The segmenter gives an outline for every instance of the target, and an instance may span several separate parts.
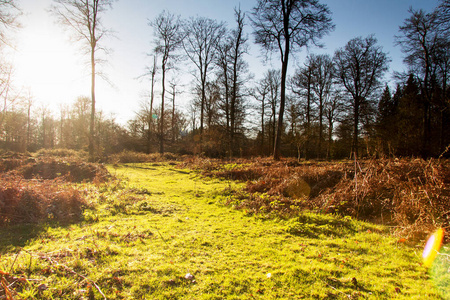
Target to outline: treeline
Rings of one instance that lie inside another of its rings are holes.
[[[2,72],[3,87],[0,121],[0,148],[20,151],[33,151],[44,148],[88,149],[93,140],[97,159],[124,150],[147,152],[171,152],[185,154],[200,154],[216,157],[267,155],[328,159],[356,156],[415,156],[428,157],[441,155],[450,144],[450,100],[448,82],[448,73],[450,65],[450,1],[445,0],[431,13],[412,9],[395,37],[405,56],[404,62],[409,72],[396,75],[396,85],[384,83],[390,60],[373,35],[354,38],[332,55],[324,54],[312,54],[288,76],[287,71],[289,51],[293,53],[311,43],[317,45],[320,38],[332,31],[331,13],[326,6],[314,1],[306,1],[304,6],[299,5],[303,1],[292,1],[292,18],[283,20],[282,6],[270,5],[284,0],[258,1],[250,15],[235,8],[235,24],[230,29],[226,24],[202,17],[183,19],[165,11],[148,24],[154,29],[155,45],[153,50],[154,62],[146,74],[151,83],[150,95],[133,118],[124,126],[118,125],[113,118],[93,109],[91,98],[81,97],[70,107],[63,107],[57,112],[44,107],[36,108],[29,97],[13,96],[9,93],[8,72]],[[277,49],[273,42],[280,44],[281,69],[268,69],[260,79],[254,82],[245,58],[250,43],[244,29],[248,22],[252,25],[256,43],[269,52]],[[283,37],[266,35],[297,19],[305,10],[318,18],[298,25],[304,31],[292,32]],[[190,87],[183,86],[177,79],[182,71],[174,67],[179,64],[190,65],[194,79]],[[182,92],[188,92],[193,96],[189,111],[181,111],[177,105],[177,97]],[[91,118],[93,110],[95,114],[94,123]]]

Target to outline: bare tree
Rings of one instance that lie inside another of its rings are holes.
[[[111,32],[108,29],[104,28],[101,21],[101,14],[111,8],[114,0],[54,0],[55,4],[51,8],[52,15],[55,15],[59,22],[72,32],[74,40],[82,44],[82,48],[85,52],[85,55],[89,55],[90,59],[91,79],[91,107],[90,124],[89,147],[89,154],[90,160],[95,160],[95,108],[96,100],[95,96],[96,74],[97,76],[96,66],[100,60],[96,54],[101,50],[106,51],[106,49],[100,46],[99,42]]]
[[[164,153],[164,123],[165,111],[166,71],[171,68],[171,60],[174,56],[174,52],[180,47],[183,37],[181,33],[181,24],[180,17],[174,15],[164,10],[155,20],[148,24],[153,27],[155,36],[155,42],[156,44],[155,53],[161,55],[161,72],[162,78],[161,82],[162,86],[161,95],[161,108],[159,128],[160,154]]]
[[[176,100],[176,95],[182,93],[176,88],[180,85],[178,80],[175,77],[170,80],[169,85],[170,89],[169,89],[168,93],[171,97],[172,103],[172,107],[171,126],[172,142],[175,142],[178,138],[178,129],[180,128],[177,123],[177,119]]]
[[[329,160],[332,155],[332,143],[333,139],[334,125],[339,119],[344,109],[343,98],[341,94],[338,91],[334,91],[333,96],[325,103],[324,110],[324,115],[328,122],[328,133],[327,152],[326,156]]]
[[[248,76],[244,76],[248,71],[248,64],[244,61],[243,57],[248,51],[248,47],[247,42],[248,38],[244,35],[245,15],[240,8],[233,11],[235,11],[236,28],[231,31],[230,39],[231,49],[231,64],[232,68],[231,79],[230,115],[230,133],[229,131],[231,145],[237,145],[235,136],[236,136],[238,128],[238,115],[243,113],[243,88],[244,82],[248,80]],[[233,155],[233,149],[231,148],[230,155]]]
[[[313,78],[314,66],[310,63],[310,59],[308,57],[303,66],[298,67],[293,75],[290,80],[290,85],[292,93],[297,97],[301,106],[305,116],[303,124],[304,130],[304,135],[303,140],[304,144],[305,157],[308,157],[312,145],[311,140],[312,132],[311,128],[312,122],[314,115],[314,107]]]
[[[189,60],[191,60],[195,66],[198,72],[196,77],[198,81],[201,95],[200,110],[200,139],[202,137],[204,126],[204,117],[205,109],[208,78],[209,73],[214,67],[213,63],[217,55],[217,46],[220,42],[221,37],[225,35],[225,30],[224,23],[219,23],[214,20],[202,17],[198,17],[194,18],[190,18],[185,25],[184,31],[187,33],[183,41],[183,47]]]
[[[10,45],[7,36],[6,31],[20,27],[20,23],[18,21],[18,17],[20,16],[21,12],[20,8],[17,5],[15,0],[0,0],[0,47],[4,45]]]
[[[373,94],[380,86],[381,80],[388,69],[388,65],[390,60],[383,51],[381,46],[378,46],[376,38],[372,35],[365,38],[358,37],[349,41],[345,47],[338,49],[335,53],[334,59],[337,77],[340,83],[351,96],[349,105],[352,107],[353,133],[352,151],[353,155],[358,156],[358,148],[359,128],[361,120],[361,114],[366,107],[370,98]]]
[[[5,116],[9,106],[12,105],[17,98],[11,99],[10,98],[10,92],[12,85],[12,75],[13,71],[12,67],[8,64],[4,64],[2,68],[0,68],[0,96],[1,100],[4,100],[1,102],[0,111],[0,128],[1,128],[4,121]]]
[[[217,47],[217,57],[216,62],[218,69],[217,81],[221,84],[223,90],[221,92],[223,96],[221,108],[225,116],[225,129],[228,134],[230,131],[230,90],[231,82],[230,58],[231,52],[233,45],[227,40],[222,40]],[[230,144],[230,140],[226,142]]]
[[[331,13],[326,5],[321,4],[316,0],[258,0],[256,7],[254,7],[251,20],[254,28],[255,42],[263,47],[268,52],[272,52],[278,50],[281,60],[281,97],[277,131],[274,149],[274,159],[280,159],[281,136],[286,98],[286,80],[290,53],[312,44],[319,45],[318,40],[335,28],[331,21]]]
[[[277,119],[276,115],[279,108],[280,87],[280,83],[281,79],[279,70],[270,69],[266,72],[264,77],[261,83],[261,87],[267,88],[268,103],[267,103],[270,109],[269,128],[269,132],[268,134],[271,147],[273,148],[275,144],[276,128]]]
[[[17,5],[15,0],[0,0],[0,50],[3,46],[7,45],[11,46],[6,33],[21,26],[17,19],[21,15],[21,11]],[[13,66],[2,58],[0,65],[0,97],[3,101],[0,102],[0,127],[1,129],[9,105],[12,105],[18,98],[17,94],[11,98]]]
[[[324,125],[323,123],[324,111],[325,106],[329,100],[331,95],[332,89],[332,84],[334,77],[334,65],[332,59],[329,55],[311,55],[309,59],[311,64],[313,65],[313,90],[317,98],[318,104],[319,129],[318,152],[318,157],[321,157],[322,149],[322,144]]]
[[[251,94],[257,102],[261,102],[258,108],[260,111],[260,123],[261,127],[260,131],[261,133],[260,150],[260,154],[263,155],[265,151],[264,152],[265,138],[265,112],[267,105],[266,98],[269,92],[269,86],[265,85],[264,79],[258,82],[256,87],[251,91]]]
[[[450,34],[450,0],[441,0],[441,4],[436,9],[435,13],[437,17],[438,26],[440,26],[442,30],[447,31],[447,34]]]
[[[415,74],[417,82],[420,88],[423,117],[421,133],[422,139],[422,156],[427,157],[431,154],[432,127],[433,117],[433,110],[439,110],[441,122],[440,136],[440,150],[443,151],[446,145],[444,143],[446,111],[450,107],[447,100],[447,91],[448,73],[450,69],[450,26],[448,21],[450,20],[450,2],[447,0],[443,0],[440,6],[437,7],[433,13],[427,13],[422,10],[417,10],[410,9],[410,17],[405,20],[402,26],[399,27],[400,35],[396,36],[396,44],[400,46],[402,51],[405,55],[404,60],[409,69],[410,73]]]

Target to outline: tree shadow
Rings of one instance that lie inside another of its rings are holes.
[[[10,226],[0,227],[0,254],[2,254],[13,251],[18,248],[22,248],[31,240],[38,237],[43,232],[49,227],[45,224],[26,224],[24,225],[16,225]]]
[[[292,219],[287,229],[287,232],[296,236],[304,236],[312,238],[319,238],[320,236],[341,237],[353,234],[359,231],[364,230],[371,229],[371,226],[358,223],[350,218],[342,217],[344,218],[337,218],[336,216],[307,214],[303,214],[293,219]]]

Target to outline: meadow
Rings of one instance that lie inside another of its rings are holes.
[[[267,203],[258,198],[259,207],[245,202],[243,195],[256,192],[255,187],[260,179],[250,178],[245,165],[240,163],[222,163],[220,167],[209,162],[210,167],[194,168],[189,163],[167,162],[119,163],[106,165],[111,177],[107,180],[94,179],[80,182],[73,180],[64,184],[75,190],[81,201],[82,215],[64,222],[65,216],[40,222],[5,223],[0,228],[0,299],[445,299],[448,294],[448,249],[445,245],[434,265],[429,270],[422,265],[422,253],[424,241],[416,239],[417,235],[404,235],[392,226],[362,221],[354,217],[336,212],[321,213],[316,210],[306,210],[302,199],[274,202],[273,193],[262,191]],[[290,207],[280,213],[274,213],[281,206]]]

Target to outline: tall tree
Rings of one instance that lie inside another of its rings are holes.
[[[12,86],[12,80],[13,70],[11,65],[4,63],[0,68],[0,100],[1,98],[0,107],[0,130],[2,126],[9,106],[13,105],[18,98],[16,97],[10,97],[10,93]]]
[[[177,79],[176,78],[172,78],[169,83],[170,88],[168,92],[171,98],[172,102],[171,126],[172,143],[173,142],[175,142],[178,138],[178,132],[180,128],[177,123],[177,119],[176,100],[176,95],[180,93],[180,91],[176,88],[179,87],[179,83]]]
[[[202,137],[204,126],[204,117],[205,111],[208,76],[213,68],[214,67],[213,63],[217,55],[216,47],[220,42],[221,37],[225,34],[225,28],[224,23],[219,23],[214,20],[202,17],[197,17],[195,18],[190,18],[185,24],[185,37],[182,44],[188,58],[195,66],[198,72],[196,76],[200,89],[200,140]]]
[[[313,79],[314,65],[311,63],[309,56],[303,66],[297,68],[294,74],[290,80],[290,84],[291,92],[298,98],[298,102],[302,107],[304,114],[303,129],[304,127],[303,136],[303,141],[304,145],[305,157],[308,157],[312,146],[311,140],[312,134],[312,121],[314,114],[313,104],[314,102],[313,83]]]
[[[439,152],[443,153],[450,140],[450,90],[448,80],[449,82],[450,64],[450,0],[441,0],[441,4],[435,9],[434,13],[436,16],[436,27],[439,33],[439,46],[437,47],[436,61],[438,65],[438,79],[440,80],[441,90],[440,96],[437,104],[440,115],[439,117],[441,125],[440,130],[439,146],[440,146]]]
[[[422,147],[420,141],[422,137],[423,109],[424,109],[421,97],[420,88],[415,75],[410,74],[406,83],[400,92],[398,89],[395,96],[394,94],[394,99],[398,100],[398,119],[397,117],[398,134],[396,138],[398,143],[397,152],[399,155],[410,156],[417,156],[421,155]]]
[[[162,78],[161,82],[162,86],[161,95],[161,108],[159,129],[160,153],[164,153],[164,134],[165,98],[166,84],[165,80],[166,76],[166,71],[171,68],[170,59],[174,56],[174,52],[179,48],[182,42],[183,38],[181,31],[181,22],[179,16],[177,17],[169,12],[163,11],[154,21],[149,23],[154,29],[155,39],[156,45],[155,52],[161,55],[161,72]]]
[[[232,68],[231,79],[230,115],[230,143],[236,147],[238,143],[236,143],[235,137],[238,131],[239,115],[243,113],[243,97],[242,92],[244,83],[249,78],[244,76],[248,71],[248,65],[244,60],[242,56],[248,52],[247,38],[244,33],[245,17],[245,13],[242,13],[241,9],[235,9],[235,20],[237,25],[236,28],[231,31],[230,39],[231,49],[231,64]],[[233,155],[231,147],[231,151],[230,155]]]
[[[313,65],[313,90],[316,96],[318,103],[319,130],[318,151],[318,157],[322,157],[322,143],[324,127],[323,116],[324,118],[324,109],[331,96],[332,92],[332,85],[334,78],[335,73],[334,66],[332,59],[329,55],[310,55],[311,64]]]
[[[277,116],[276,115],[279,110],[280,85],[281,78],[279,70],[269,69],[265,74],[262,82],[265,87],[267,87],[267,92],[268,98],[267,100],[270,107],[269,132],[268,134],[271,147],[273,149],[275,144]]]
[[[436,29],[436,15],[424,12],[423,10],[417,10],[409,9],[411,16],[405,20],[403,25],[399,27],[400,35],[396,36],[396,44],[400,46],[402,51],[406,55],[404,59],[405,64],[409,67],[409,72],[416,75],[417,83],[419,84],[422,96],[423,110],[422,147],[422,155],[426,158],[430,153],[431,116],[432,100],[436,91],[436,63],[434,59],[437,50],[439,46],[439,33]]]
[[[4,45],[9,45],[9,40],[6,32],[8,32],[12,29],[19,28],[20,24],[17,19],[21,12],[21,11],[17,5],[17,0],[0,0],[0,47]]]
[[[450,34],[450,0],[441,0],[441,3],[437,8],[435,12],[437,15],[437,21],[439,26],[442,26],[442,30],[447,31],[447,34]]]
[[[387,152],[389,154],[394,154],[393,148],[397,135],[396,133],[398,126],[397,122],[398,104],[392,96],[388,85],[387,84],[378,104],[377,123],[376,127],[381,148],[381,151],[383,155]]]
[[[322,156],[322,146],[324,127],[324,108],[332,93],[332,85],[335,73],[334,66],[332,59],[329,55],[319,55],[311,54],[306,59],[304,66],[298,68],[290,81],[291,89],[294,94],[299,98],[300,103],[304,104],[305,108],[305,122],[304,126],[305,134],[306,154],[308,154],[311,143],[311,129],[311,125],[313,114],[313,103],[315,103],[317,108],[317,118],[319,121],[319,125],[316,148],[314,152],[318,157]]]
[[[222,92],[221,92],[223,96],[221,108],[225,116],[225,129],[228,134],[231,130],[230,129],[230,99],[231,81],[230,58],[231,52],[233,45],[227,40],[222,40],[217,47],[217,57],[216,61],[218,69],[218,74],[217,81],[221,84],[222,88]],[[227,140],[228,148],[232,147],[231,146],[231,141]]]
[[[339,48],[335,53],[334,59],[337,77],[340,83],[350,96],[350,107],[352,108],[353,132],[352,152],[357,158],[358,154],[358,149],[359,129],[361,121],[361,115],[368,106],[370,100],[376,90],[380,87],[381,81],[388,68],[389,59],[384,51],[383,53],[382,47],[377,45],[377,39],[372,35],[365,38],[359,37],[350,40],[344,48]]]
[[[332,156],[332,148],[334,128],[334,124],[338,121],[342,114],[343,110],[343,97],[339,92],[335,90],[332,97],[325,103],[324,110],[324,115],[328,122],[328,132],[327,155],[327,159],[330,159]]]
[[[265,154],[264,145],[265,147],[265,112],[267,105],[267,103],[266,98],[269,92],[269,86],[265,84],[265,80],[263,79],[258,82],[256,86],[251,92],[251,94],[257,102],[260,102],[260,105],[258,105],[257,109],[260,113],[260,126],[261,124],[260,131],[260,154],[263,155]]]
[[[89,156],[90,160],[95,160],[95,108],[96,104],[95,91],[97,70],[96,69],[99,59],[96,54],[101,50],[105,50],[105,48],[101,47],[99,42],[111,32],[103,26],[101,20],[101,15],[106,11],[112,7],[113,0],[54,0],[55,4],[51,8],[51,12],[55,15],[59,22],[71,31],[75,40],[81,43],[86,55],[90,56],[91,80],[91,111],[90,120],[89,151]]]
[[[17,19],[21,12],[17,5],[15,0],[0,0],[0,50],[6,45],[10,45],[8,34],[12,29],[16,29],[21,26]],[[0,97],[2,101],[0,101],[0,130],[2,126],[7,113],[8,106],[12,105],[18,98],[17,96],[13,97],[10,96],[10,92],[12,88],[12,81],[13,69],[12,65],[5,60],[2,55],[0,62]]]
[[[335,28],[331,21],[331,13],[327,6],[319,3],[317,0],[258,0],[257,4],[253,9],[251,20],[254,28],[255,42],[263,47],[268,52],[272,52],[278,50],[281,60],[281,93],[280,106],[277,131],[273,155],[274,159],[280,159],[281,136],[283,124],[283,120],[286,98],[286,80],[290,53],[312,44],[319,45],[318,40]]]
[[[149,101],[148,103],[141,103],[141,111],[139,112],[140,116],[145,122],[147,129],[145,132],[146,146],[146,153],[151,153],[151,147],[154,130],[154,108],[153,110],[154,104],[154,98],[155,92],[154,92],[156,76],[158,68],[157,63],[157,56],[155,53],[153,56],[153,63],[151,67],[147,67],[147,73],[142,76],[150,76],[151,80],[150,90]]]

